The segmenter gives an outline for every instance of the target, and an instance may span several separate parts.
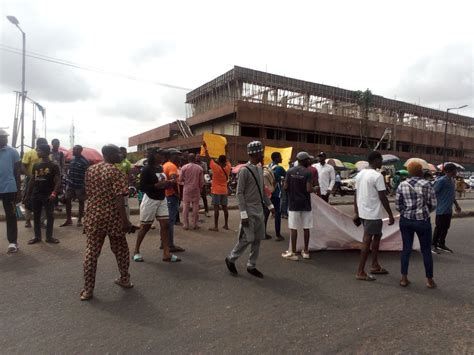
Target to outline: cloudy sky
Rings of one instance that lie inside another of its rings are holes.
[[[27,57],[27,95],[47,108],[47,139],[58,137],[67,148],[70,144],[69,135],[72,119],[76,128],[75,143],[97,148],[107,142],[125,146],[130,136],[186,116],[185,93],[237,65],[354,90],[370,88],[373,93],[444,110],[457,105],[469,104],[469,108],[458,113],[474,116],[474,23],[472,19],[474,8],[470,1],[336,1],[178,1],[108,1],[2,0],[0,7],[0,127],[8,127],[11,133],[15,102],[13,91],[21,88],[21,56],[10,51],[21,48],[21,33],[4,18],[7,14],[16,16],[27,35],[27,52],[71,62],[98,71],[89,71]],[[27,140],[31,140],[30,127],[32,107],[27,105]],[[39,118],[39,130],[43,132],[43,122]]]

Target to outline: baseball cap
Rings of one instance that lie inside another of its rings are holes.
[[[297,160],[300,161],[308,159],[311,159],[311,157],[308,153],[303,151],[304,152],[299,152],[296,156]]]
[[[6,130],[2,129],[0,129],[0,136],[9,136],[9,135]]]

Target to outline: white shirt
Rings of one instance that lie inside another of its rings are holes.
[[[373,169],[364,169],[356,175],[356,182],[357,204],[360,218],[370,220],[375,220],[382,219],[382,205],[378,193],[387,189],[382,174]]]
[[[322,195],[324,195],[332,191],[333,188],[335,183],[335,172],[334,167],[328,164],[321,165],[321,163],[316,163],[318,164],[311,165],[316,168],[318,172],[318,176],[320,189]]]

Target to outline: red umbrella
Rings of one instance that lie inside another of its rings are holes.
[[[103,158],[101,154],[96,150],[92,148],[83,147],[82,156],[86,159],[92,164],[95,164],[103,161]],[[72,159],[73,155],[73,149],[69,149],[66,154],[65,159],[66,157],[66,161],[70,161]]]

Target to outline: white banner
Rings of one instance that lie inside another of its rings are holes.
[[[345,214],[336,208],[328,204],[314,194],[312,194],[313,227],[310,231],[310,238],[309,247],[310,251],[325,250],[333,250],[360,249],[361,244],[363,237],[363,226],[356,227],[353,222],[352,217]],[[388,226],[388,218],[383,220],[383,234],[380,246],[380,250],[387,251],[398,251],[402,250],[402,241],[399,226],[399,216],[396,216],[394,225]],[[297,251],[301,251],[304,245],[303,236],[303,230],[298,231]],[[413,248],[419,251],[419,243],[417,238],[415,237]],[[290,242],[290,251],[291,249],[291,240]]]

